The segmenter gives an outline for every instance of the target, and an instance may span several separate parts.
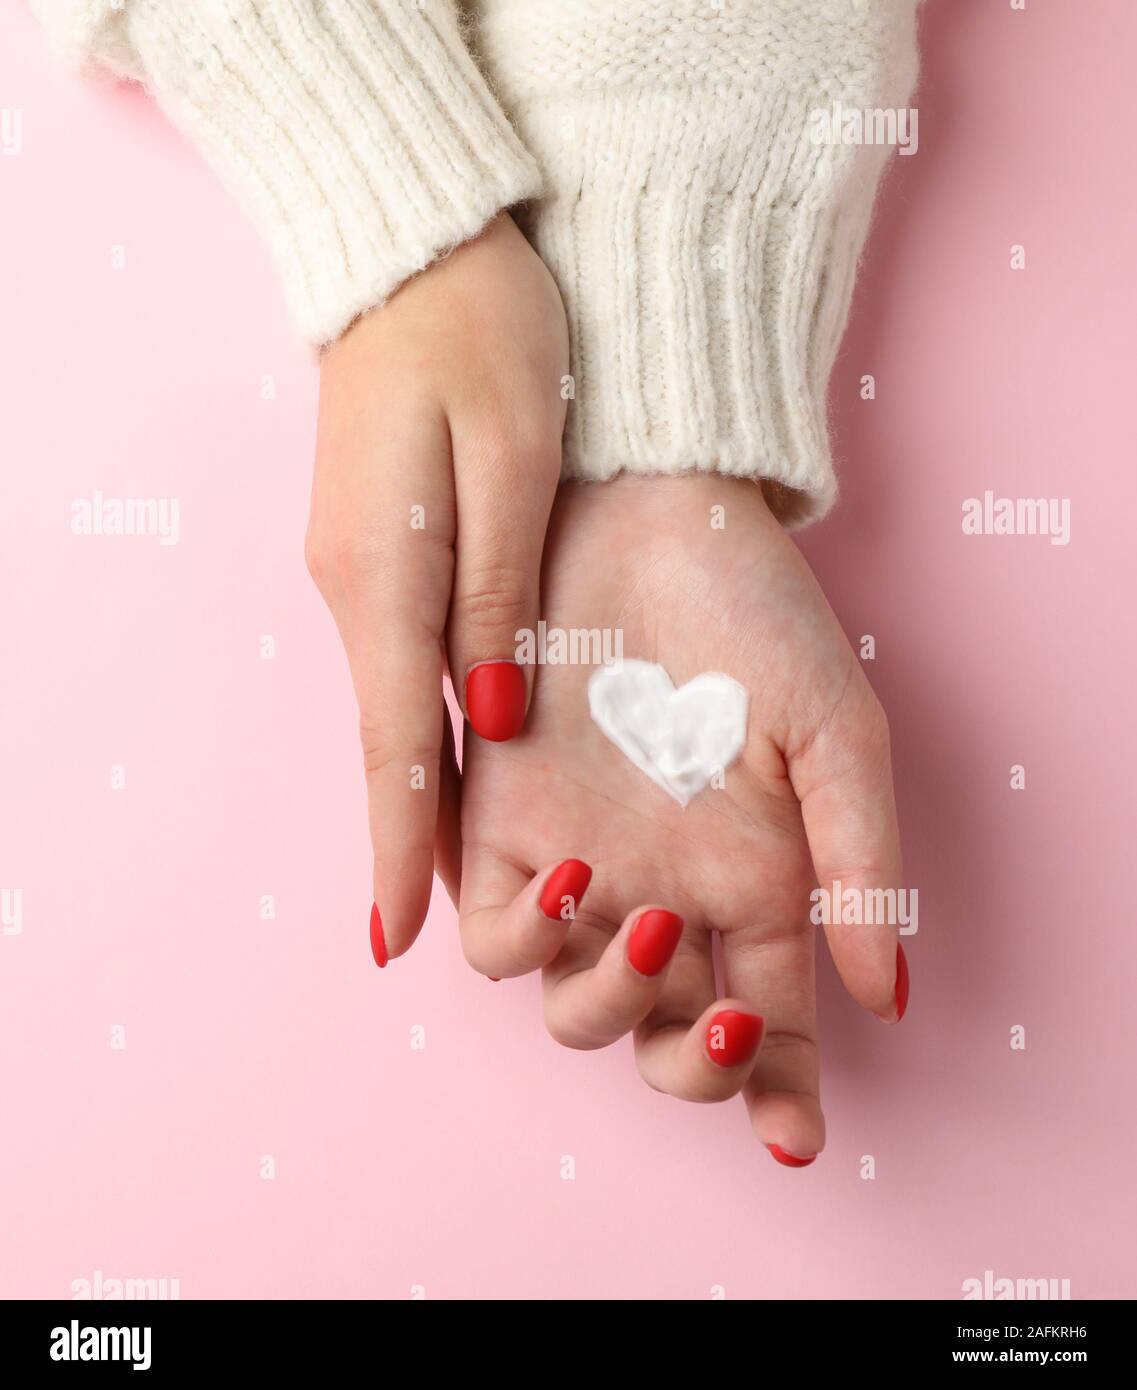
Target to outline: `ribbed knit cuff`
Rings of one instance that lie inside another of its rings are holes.
[[[148,85],[175,121],[197,141],[263,230],[279,263],[293,315],[302,335],[317,346],[336,338],[357,315],[387,299],[400,284],[446,251],[477,234],[497,212],[539,192],[539,173],[488,88],[459,34],[452,0],[197,0],[127,0],[123,23]]]
[[[677,106],[650,124],[631,106],[609,102],[572,113],[584,133],[578,191],[544,200],[523,223],[562,289],[569,318],[574,386],[565,439],[564,472],[568,478],[602,480],[619,473],[710,471],[769,480],[793,492],[771,494],[786,525],[799,525],[824,513],[837,495],[826,418],[827,384],[846,318],[877,179],[887,151],[814,145],[809,135],[809,102],[784,90],[763,101],[726,96],[727,112],[715,113],[719,99],[707,93],[696,114]],[[718,115],[746,136],[709,153],[706,138]]]

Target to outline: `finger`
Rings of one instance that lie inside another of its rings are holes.
[[[463,950],[469,964],[478,972],[497,979],[523,975],[548,964],[560,950],[573,923],[592,876],[592,870],[585,862],[572,858],[549,867],[534,876],[483,847],[467,845],[464,852],[464,871],[461,887],[459,921]]]
[[[441,773],[442,725],[442,643],[453,563],[454,503],[448,432],[443,419],[391,413],[382,451],[346,467],[331,454],[351,445],[325,441],[319,454],[308,552],[310,568],[334,616],[347,653],[358,703],[374,867],[371,941],[375,962],[382,966],[408,949],[422,927],[431,895]]]
[[[720,1102],[740,1092],[754,1065],[762,1041],[763,1019],[745,1007],[740,1000],[727,999],[713,1002],[691,1026],[669,1025],[637,1034],[637,1061],[642,1076],[653,1088],[682,1099],[697,1102]]]
[[[887,722],[866,683],[863,696],[854,696],[787,765],[799,800],[819,887],[814,903],[814,919],[824,925],[832,957],[847,990],[857,1002],[887,1021],[900,1021],[907,1004],[907,966],[897,938],[902,905],[906,902],[892,776]]]
[[[531,672],[524,650],[518,651],[525,634],[536,634],[539,611],[539,576],[546,529],[560,471],[560,438],[550,432],[544,440],[534,433],[484,427],[454,428],[455,476],[458,522],[453,600],[447,629],[450,665],[466,716],[477,735],[493,741],[506,741],[521,732],[531,692]]]
[[[743,1089],[754,1133],[778,1162],[793,1167],[808,1166],[825,1145],[825,1127],[819,1100],[819,1069],[816,1029],[813,933],[801,928],[787,935],[773,936],[765,929],[748,928],[723,934],[723,958],[726,987],[765,1017],[765,1033],[761,1050]]]
[[[439,646],[424,646],[417,634],[405,634],[387,644],[387,659],[397,663],[402,681],[392,684],[384,673],[367,668],[366,658],[357,658],[367,689],[361,692],[361,731],[373,857],[373,899],[379,913],[379,941],[373,926],[372,943],[376,961],[381,967],[410,948],[425,920],[433,885],[435,839],[438,826],[444,714],[440,699],[442,673]],[[416,703],[408,698],[417,692]]]
[[[667,1053],[660,1049],[658,1039],[686,1034],[700,1014],[715,1002],[716,986],[710,933],[701,930],[701,924],[689,924],[690,928],[682,939],[657,1002],[635,1031],[634,1037],[637,1066],[644,1080],[655,1089],[670,1093],[671,1087],[666,1072]]]
[[[644,906],[629,914],[614,938],[600,928],[579,921],[558,955],[544,971],[543,990],[546,1025],[553,1038],[565,1046],[582,1049],[602,1048],[624,1036],[649,1013],[662,992],[668,969],[683,934],[683,918],[659,906]]]
[[[636,1062],[644,1080],[656,1090],[692,1101],[709,1102],[724,1100],[737,1093],[752,1068],[761,1043],[762,1020],[739,1001],[731,999],[716,1000],[710,933],[684,940],[681,952],[673,963],[658,1003],[635,1033]]]

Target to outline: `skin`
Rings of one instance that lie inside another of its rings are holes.
[[[559,385],[568,368],[568,338],[563,305],[550,273],[508,216],[501,216],[478,237],[403,286],[386,304],[359,319],[322,360],[316,459],[306,551],[309,570],[333,614],[347,653],[358,702],[374,859],[373,890],[391,958],[406,952],[419,932],[430,901],[440,807],[438,870],[453,889],[457,878],[455,818],[453,743],[442,697],[442,674],[447,664],[461,703],[467,671],[478,662],[513,655],[517,628],[536,626],[544,535],[559,476],[565,411]],[[407,796],[411,767],[423,768],[424,790]]]
[[[678,686],[702,671],[725,671],[751,695],[747,744],[719,790],[707,789],[683,809],[627,761],[590,720],[586,690],[591,666],[541,667],[526,729],[508,744],[489,744],[467,731],[462,782],[460,931],[472,967],[497,978],[544,967],[544,1015],[552,1036],[571,1048],[599,1048],[634,1029],[638,1069],[652,1087],[686,1099],[713,1102],[742,1091],[757,1137],[803,1159],[820,1152],[826,1135],[820,1106],[810,892],[816,881],[864,889],[902,885],[886,721],[857,660],[810,570],[752,482],[722,477],[624,478],[560,488],[545,555],[543,615],[550,626],[623,629],[623,654],[661,663]],[[826,929],[830,950],[847,989],[859,1003],[886,1020],[895,1020],[896,928],[837,926]],[[635,972],[625,955],[634,919],[654,905],[684,917],[684,936],[667,970],[651,980]],[[707,1023],[723,1007],[762,1015],[766,1031],[757,1054],[729,1070],[713,1063],[704,1047]],[[595,875],[572,922],[552,922],[536,909],[541,886],[555,865],[569,856],[589,862]],[[712,931],[722,933],[725,997],[718,1000],[711,953]],[[711,529],[714,506],[725,507],[725,529]]]

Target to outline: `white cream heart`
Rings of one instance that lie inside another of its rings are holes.
[[[734,679],[718,673],[703,673],[676,689],[663,666],[630,658],[618,664],[599,667],[589,680],[588,693],[591,718],[631,762],[684,806],[707,786],[715,772],[726,769],[738,756],[746,741],[748,694]]]

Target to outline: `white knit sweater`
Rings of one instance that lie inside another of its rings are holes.
[[[785,485],[769,490],[791,525],[823,512],[836,494],[825,423],[827,382],[844,324],[886,146],[816,142],[817,111],[905,107],[915,78],[915,0],[469,0],[457,14],[454,0],[32,0],[67,47],[122,75],[142,80],[230,183],[263,230],[277,258],[298,329],[317,346],[336,338],[358,314],[384,301],[405,279],[479,230],[498,210],[522,204],[515,215],[558,281],[569,317],[575,389],[565,438],[565,475],[600,480],[616,474],[716,470]]]

